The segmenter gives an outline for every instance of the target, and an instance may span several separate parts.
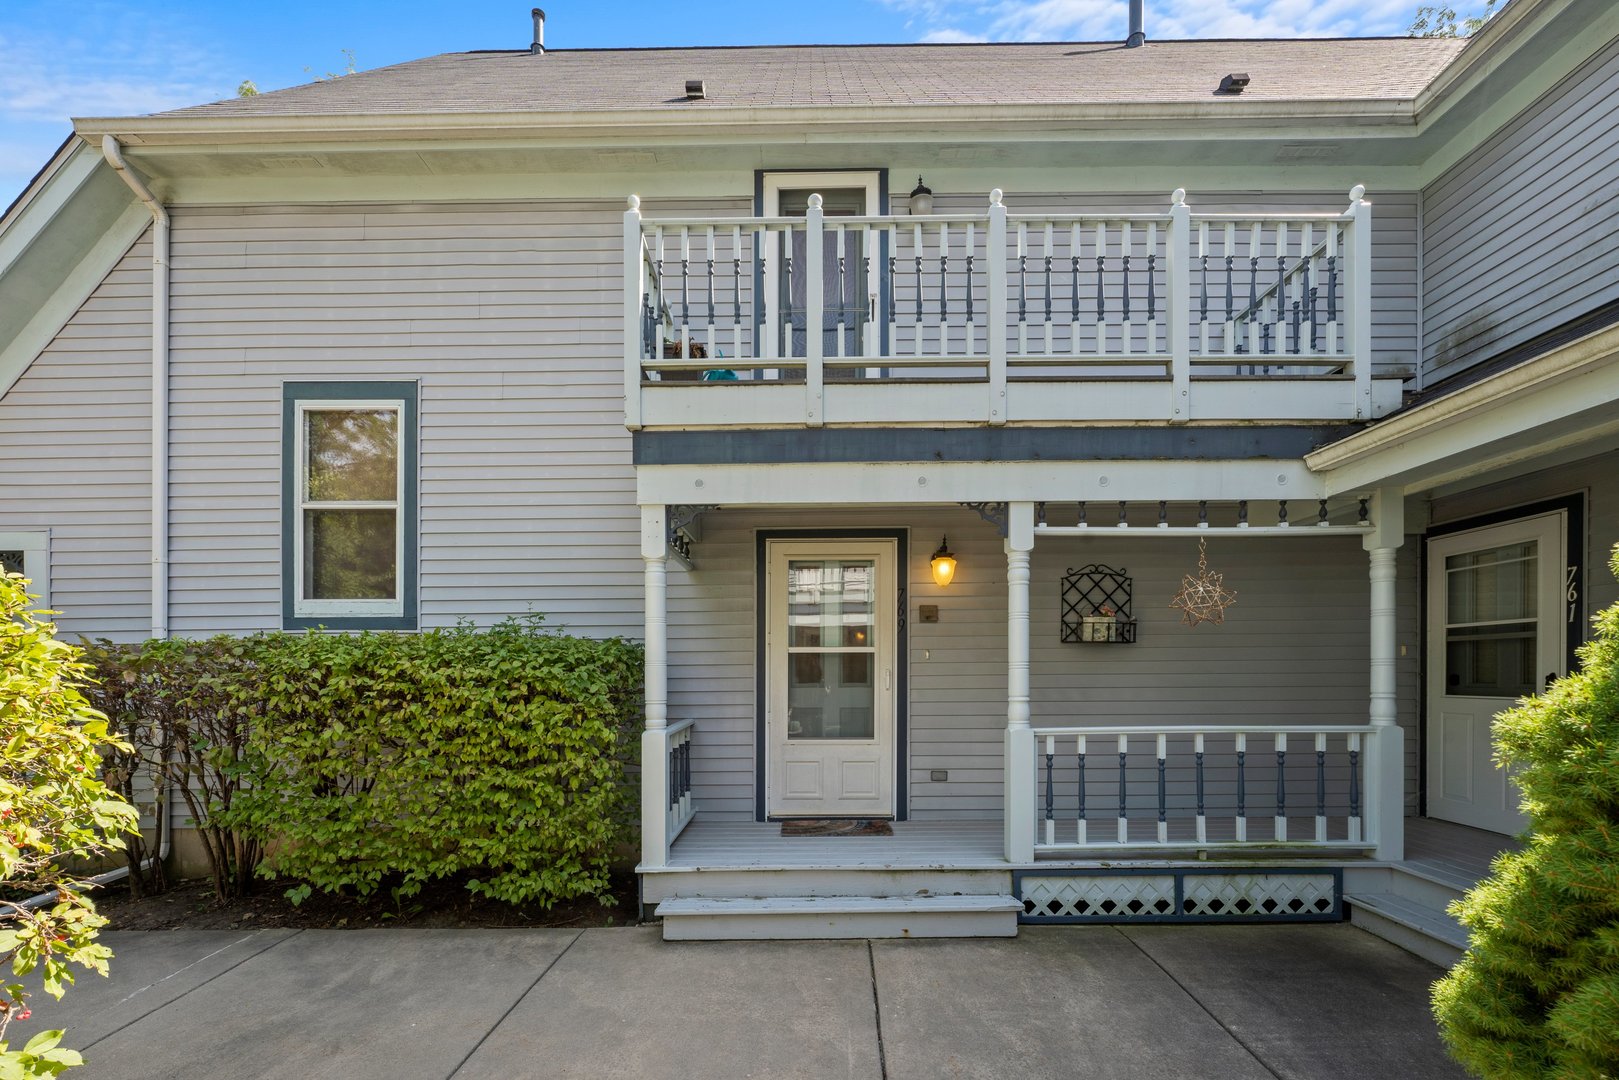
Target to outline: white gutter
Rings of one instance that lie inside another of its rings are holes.
[[[102,156],[153,215],[152,278],[152,484],[152,522],[151,637],[168,638],[169,594],[169,532],[168,511],[169,469],[168,464],[169,423],[170,215],[138,174],[127,165],[118,139],[109,134],[102,137]]]

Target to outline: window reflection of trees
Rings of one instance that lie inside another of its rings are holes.
[[[399,413],[394,409],[319,409],[306,412],[306,501],[311,504],[350,503],[380,503],[376,508],[327,508],[314,504],[304,514],[304,590],[306,599],[361,600],[392,600],[397,598],[398,541],[397,528]]]

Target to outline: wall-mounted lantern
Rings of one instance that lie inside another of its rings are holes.
[[[919,176],[917,185],[909,195],[909,211],[912,216],[925,216],[931,214],[933,205],[933,193],[923,182],[922,177]]]
[[[942,539],[941,544],[932,557],[931,562],[932,575],[935,582],[941,588],[949,585],[953,580],[958,565],[956,556],[948,549],[947,537]]]

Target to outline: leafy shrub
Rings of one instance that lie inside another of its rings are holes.
[[[54,639],[54,626],[31,610],[23,577],[0,573],[0,813],[0,957],[19,978],[42,968],[44,991],[59,999],[73,979],[69,964],[77,964],[106,975],[110,950],[94,941],[104,923],[85,894],[86,885],[66,871],[65,862],[86,860],[122,846],[122,835],[137,828],[136,810],[110,792],[98,777],[104,749],[125,749],[78,689],[89,673],[74,647]],[[49,1077],[81,1062],[78,1053],[58,1047],[62,1031],[42,1031],[20,1050],[11,1050],[4,1036],[11,1020],[30,1015],[22,983],[0,985],[0,1076]],[[21,901],[29,895],[55,892],[55,902],[31,908]]]
[[[272,844],[262,872],[286,874],[307,884],[292,895],[307,896],[310,889],[368,895],[387,882],[401,900],[434,879],[476,873],[467,887],[493,899],[546,905],[586,895],[606,896],[609,860],[632,815],[634,792],[625,774],[636,747],[641,649],[628,641],[580,639],[547,632],[532,618],[505,622],[483,632],[468,626],[413,634],[268,634],[242,643],[251,664],[230,680],[228,709],[251,720],[244,758],[250,785],[238,791],[224,821]]]
[[[1619,1076],[1619,607],[1619,603],[1598,615],[1596,637],[1579,651],[1583,669],[1555,683],[1543,694],[1495,718],[1499,765],[1520,768],[1516,776],[1533,829],[1525,850],[1497,858],[1491,875],[1451,908],[1472,932],[1468,954],[1434,989],[1434,1010],[1452,1054],[1476,1075],[1493,1078],[1601,1078]],[[1619,547],[1614,548],[1612,570],[1619,576]]]
[[[249,892],[263,850],[255,837],[225,823],[242,781],[241,759],[247,740],[246,714],[231,703],[242,698],[241,686],[252,681],[253,641],[223,636],[201,641],[157,640],[123,647],[103,640],[86,645],[86,656],[94,666],[98,684],[90,696],[129,746],[109,761],[108,778],[128,800],[151,799],[157,814],[168,813],[169,792],[178,793],[203,844],[217,898],[222,901]],[[149,857],[146,848],[132,843],[128,851],[132,893],[139,897],[147,886],[158,892],[165,886],[161,866],[154,863],[149,881],[141,877],[141,864]]]

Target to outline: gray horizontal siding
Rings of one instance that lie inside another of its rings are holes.
[[[50,596],[62,634],[140,641],[150,633],[151,522],[151,343],[150,240],[145,235],[135,243],[0,402],[0,530],[50,530]]]
[[[540,611],[554,624],[589,634],[641,634],[641,578],[629,435],[623,428],[621,294],[622,202],[603,200],[450,206],[197,208],[176,210],[173,247],[172,626],[177,635],[244,632],[280,625],[280,384],[285,380],[418,378],[421,384],[421,624],[428,627]],[[747,200],[648,204],[659,213],[741,211]]]
[[[1035,725],[1130,723],[1361,723],[1367,715],[1368,592],[1365,555],[1355,541],[1217,540],[1210,558],[1240,595],[1224,626],[1187,629],[1166,604],[1197,557],[1189,542],[1099,537],[1082,541],[1051,539],[1037,543],[1032,570],[1032,710]],[[695,718],[695,797],[705,816],[745,820],[753,814],[755,691],[755,530],[761,528],[886,526],[911,528],[911,564],[907,573],[910,640],[910,807],[916,819],[980,819],[1000,816],[1006,699],[1006,561],[1000,537],[970,512],[943,509],[814,513],[723,511],[705,516],[695,572],[672,571],[670,579],[671,718]],[[1057,586],[1066,568],[1093,560],[1126,566],[1134,577],[1140,643],[1127,646],[1060,644]],[[1407,729],[1408,804],[1415,806],[1418,633],[1415,544],[1402,549],[1400,641],[1410,647],[1399,663],[1400,718]],[[927,560],[944,534],[961,560],[956,581],[945,591],[933,585]],[[915,611],[922,602],[940,605],[939,623],[919,623]],[[1302,795],[1312,790],[1301,780],[1290,784]],[[949,780],[932,781],[930,773],[943,769]]]
[[[1602,304],[1619,299],[1619,217],[1612,194],[1619,186],[1619,115],[1612,106],[1619,93],[1619,43],[1611,43],[1531,107],[1424,189],[1424,363],[1429,382],[1448,376],[1546,332]]]

